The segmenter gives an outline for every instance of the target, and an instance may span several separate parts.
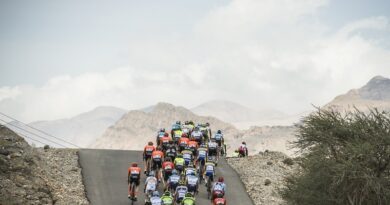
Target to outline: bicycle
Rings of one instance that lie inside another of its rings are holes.
[[[129,199],[131,200],[131,204],[133,205],[135,201],[136,201],[135,196],[136,183],[133,181],[130,185],[130,190],[131,190]]]
[[[211,182],[212,184],[210,177],[207,177],[207,182],[206,186],[207,190],[207,198],[210,199],[211,199],[211,194],[212,196],[211,189]]]

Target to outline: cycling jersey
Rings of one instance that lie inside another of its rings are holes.
[[[145,181],[145,193],[148,193],[149,191],[152,192],[156,190],[157,184],[157,178],[155,177],[147,177]]]
[[[208,144],[209,151],[211,149],[216,149],[218,145],[216,144],[218,143],[214,142],[210,141]]]
[[[168,179],[167,183],[170,185],[176,185],[178,184],[180,180],[180,176],[178,175],[171,175]]]
[[[206,148],[200,147],[202,148],[198,148],[197,152],[199,153],[197,155],[199,160],[205,160],[207,156],[207,148]]]
[[[184,166],[185,162],[186,161],[182,158],[175,158],[174,163],[176,166],[179,165]]]
[[[189,147],[192,148],[197,148],[198,146],[198,142],[194,141],[189,141],[188,144]]]
[[[205,165],[205,175],[211,177],[209,176],[213,176],[215,172],[215,164],[213,163],[207,162]]]
[[[216,198],[215,200],[214,198],[214,201],[213,205],[226,205],[226,200],[223,198]]]
[[[196,140],[198,140],[196,141],[202,140],[203,135],[202,132],[198,131],[195,131],[191,133],[191,137]]]
[[[164,157],[164,153],[161,151],[157,150],[152,152],[152,157],[153,161],[157,162],[161,162]]]
[[[187,176],[186,181],[187,181],[187,185],[196,186],[198,183],[198,177],[192,175],[188,175],[190,176]]]
[[[182,200],[182,204],[185,205],[194,205],[195,203],[195,198],[191,197],[186,197]]]
[[[169,172],[170,173],[174,168],[174,164],[172,162],[168,161],[166,162],[164,162],[162,166],[162,167],[165,172]]]
[[[155,147],[154,146],[146,145],[144,148],[144,155],[148,157],[152,157],[151,156],[153,152],[154,150],[155,152]]]
[[[225,183],[221,182],[218,182],[214,183],[214,184],[212,188],[213,191],[220,191],[224,193],[225,193],[226,189],[226,187]]]
[[[172,205],[173,203],[173,197],[171,196],[163,196],[161,197],[162,203],[164,205],[169,205],[167,204]]]
[[[183,137],[179,139],[179,146],[183,147],[187,146],[190,140],[189,138]]]
[[[217,141],[221,141],[223,138],[223,134],[218,134],[218,133],[214,135],[214,139]]]
[[[176,189],[176,193],[177,201],[180,201],[184,198],[186,193],[187,193],[188,189],[186,186],[178,186]]]
[[[168,142],[172,139],[168,136],[163,136],[165,137],[161,137],[160,140],[160,141],[163,146],[166,146],[170,143]]]
[[[162,203],[162,201],[160,197],[151,197],[150,200],[151,205],[161,205]]]
[[[188,150],[185,150],[182,152],[183,158],[185,161],[186,165],[188,165],[188,164],[192,159],[192,151]]]
[[[196,169],[194,168],[186,168],[185,171],[186,176],[191,175],[189,174],[195,173],[196,176]]]
[[[176,130],[173,132],[173,137],[176,139],[182,138],[181,137],[183,133],[183,131],[181,130]]]
[[[137,167],[129,167],[128,170],[128,176],[131,178],[138,178],[136,179],[140,178],[141,168]]]

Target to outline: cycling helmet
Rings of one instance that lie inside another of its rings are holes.
[[[193,197],[192,193],[190,192],[189,192],[185,194],[185,197]]]
[[[154,171],[150,171],[148,175],[150,177],[155,177],[155,175]]]
[[[222,176],[218,178],[218,182],[224,182],[224,178]]]
[[[207,123],[204,125],[209,126],[210,125],[209,122],[205,122]]]
[[[183,156],[181,153],[177,154],[176,158],[177,157],[178,158],[182,158]]]
[[[165,132],[164,137],[168,137],[169,135],[170,134],[166,133]]]
[[[179,183],[179,185],[185,186],[186,184],[185,180],[180,180]]]
[[[181,123],[181,121],[176,121],[176,124],[180,125]]]
[[[195,172],[190,172],[189,175],[196,176]]]
[[[223,132],[220,130],[218,130],[217,133],[220,134]]]
[[[246,145],[246,142],[244,141],[243,140],[242,144]]]
[[[153,142],[151,141],[149,141],[148,144],[149,146],[153,146]]]
[[[189,121],[185,121],[184,124],[187,125],[189,124]]]
[[[207,148],[207,145],[203,143],[199,146],[202,148]]]
[[[198,126],[194,128],[195,131],[199,131],[199,127]]]
[[[152,194],[153,197],[159,197],[160,195],[158,191],[154,191]]]
[[[167,190],[164,194],[164,196],[171,196],[171,193],[168,191]]]
[[[156,150],[161,151],[162,150],[160,146],[159,145],[156,149]]]
[[[160,131],[161,132],[165,132],[165,128],[161,128]]]
[[[188,168],[194,168],[194,165],[191,163],[189,163],[188,166]]]
[[[165,160],[163,160],[168,162],[169,161],[170,163],[171,159],[170,157],[165,157]]]
[[[177,175],[178,173],[176,169],[173,169],[172,171],[172,175]]]
[[[139,165],[135,162],[134,162],[130,165],[133,167],[137,167]]]

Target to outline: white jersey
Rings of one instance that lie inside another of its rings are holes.
[[[147,177],[147,179],[145,181],[146,186],[145,193],[147,193],[149,191],[155,191],[157,186],[157,181],[156,177]]]
[[[162,203],[162,201],[160,197],[151,197],[150,199],[151,205],[161,205]]]
[[[225,193],[226,189],[226,187],[225,183],[217,182],[215,183],[214,184],[212,190],[215,191],[221,191]]]
[[[190,176],[187,176],[187,184],[189,185],[196,186],[198,183],[198,177],[192,175],[188,175]]]
[[[210,141],[208,144],[208,148],[210,149],[211,148],[217,148],[218,144],[215,142]]]
[[[184,198],[186,193],[187,193],[188,189],[186,186],[178,186],[176,189],[176,193],[178,196],[178,198]]]
[[[203,135],[201,132],[202,131],[195,131],[191,133],[191,136],[196,139],[201,139]]]
[[[223,134],[217,134],[219,133],[215,134],[213,138],[218,141],[222,140],[223,138]]]

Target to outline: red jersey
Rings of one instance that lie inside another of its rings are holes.
[[[153,151],[152,154],[152,159],[156,161],[162,161],[162,160],[164,157],[164,153],[162,151],[156,150],[157,151]]]
[[[168,171],[172,171],[173,168],[174,170],[174,166],[175,167],[173,162],[167,161],[163,163],[162,166],[163,170]]]
[[[153,146],[147,145],[144,147],[144,155],[149,156],[151,156],[154,150],[155,152],[156,148]]]
[[[217,205],[226,205],[226,200],[223,198],[216,198],[215,200],[214,198],[214,203],[212,204]]]
[[[171,139],[169,136],[165,136],[160,138],[160,142],[163,144],[168,144]]]
[[[183,137],[179,139],[179,144],[180,146],[184,146],[188,145],[189,141],[190,141],[189,138],[188,138]]]
[[[141,172],[141,168],[139,167],[129,167],[128,170],[128,176],[131,176],[132,178],[139,177]]]
[[[194,141],[189,141],[188,144],[189,147],[192,147],[197,148],[198,146],[198,142]]]

